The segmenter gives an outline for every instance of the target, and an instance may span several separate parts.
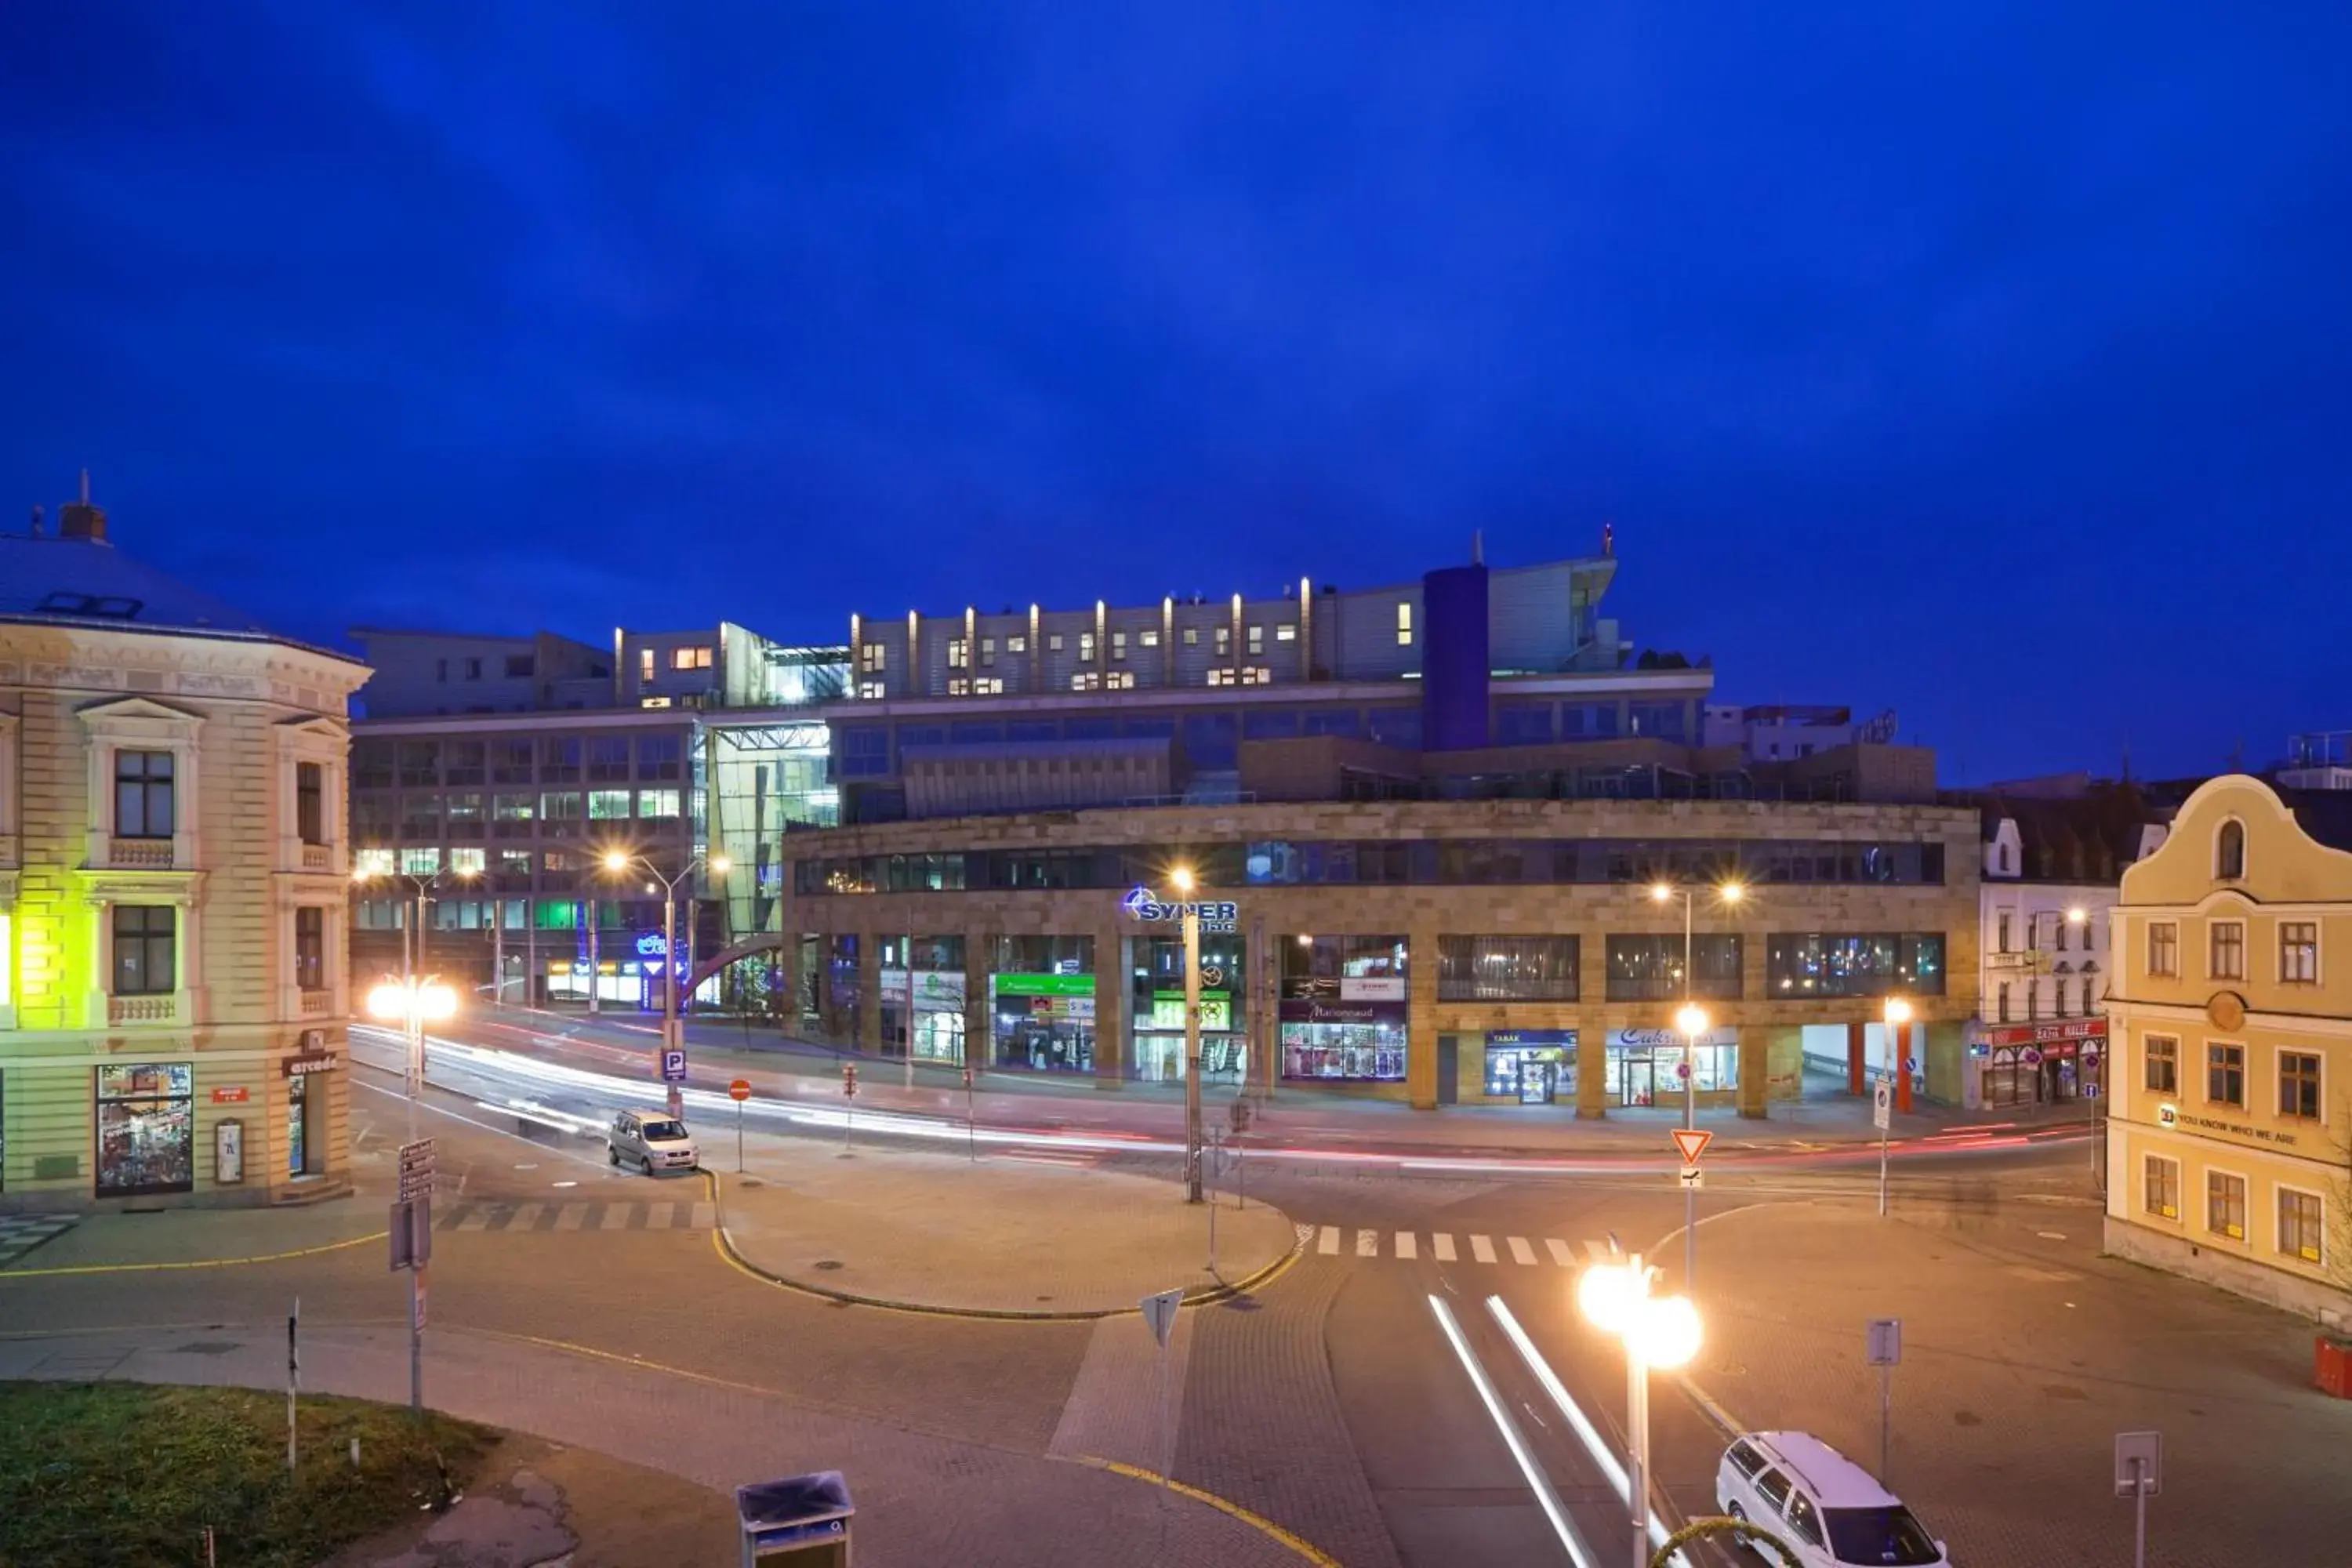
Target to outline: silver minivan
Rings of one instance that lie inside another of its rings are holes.
[[[684,1122],[663,1110],[622,1110],[614,1115],[608,1130],[608,1159],[613,1166],[634,1163],[649,1175],[667,1169],[696,1169],[698,1163],[698,1151]]]

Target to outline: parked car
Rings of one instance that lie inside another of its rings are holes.
[[[1718,1507],[1725,1515],[1755,1522],[1789,1544],[1804,1568],[1931,1568],[1950,1563],[1942,1542],[1933,1539],[1908,1509],[1858,1465],[1822,1440],[1800,1432],[1760,1432],[1745,1435],[1729,1445],[1719,1464],[1717,1489]]]
[[[696,1169],[699,1161],[696,1143],[683,1122],[663,1110],[622,1110],[614,1115],[608,1131],[608,1159],[614,1167],[635,1163],[648,1176],[663,1169]]]

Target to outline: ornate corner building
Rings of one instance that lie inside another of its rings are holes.
[[[119,552],[86,496],[62,510],[58,533],[0,536],[0,1210],[124,1203],[284,1203],[347,1188],[347,702],[368,671],[354,659],[290,640]]]

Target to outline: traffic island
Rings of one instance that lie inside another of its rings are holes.
[[[1214,1266],[1211,1265],[1212,1207],[1187,1204],[1176,1184],[1077,1165],[1001,1156],[975,1161],[926,1152],[862,1152],[844,1159],[838,1150],[799,1141],[756,1140],[742,1173],[707,1172],[719,1210],[719,1243],[741,1268],[778,1284],[846,1303],[982,1318],[1074,1320],[1134,1310],[1140,1298],[1175,1288],[1195,1303],[1223,1299],[1266,1284],[1294,1254],[1296,1228],[1281,1211],[1223,1193],[1214,1208]]]

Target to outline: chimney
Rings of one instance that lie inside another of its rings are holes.
[[[81,471],[79,500],[63,505],[59,510],[59,537],[103,542],[106,539],[106,513],[90,503],[88,470]]]

